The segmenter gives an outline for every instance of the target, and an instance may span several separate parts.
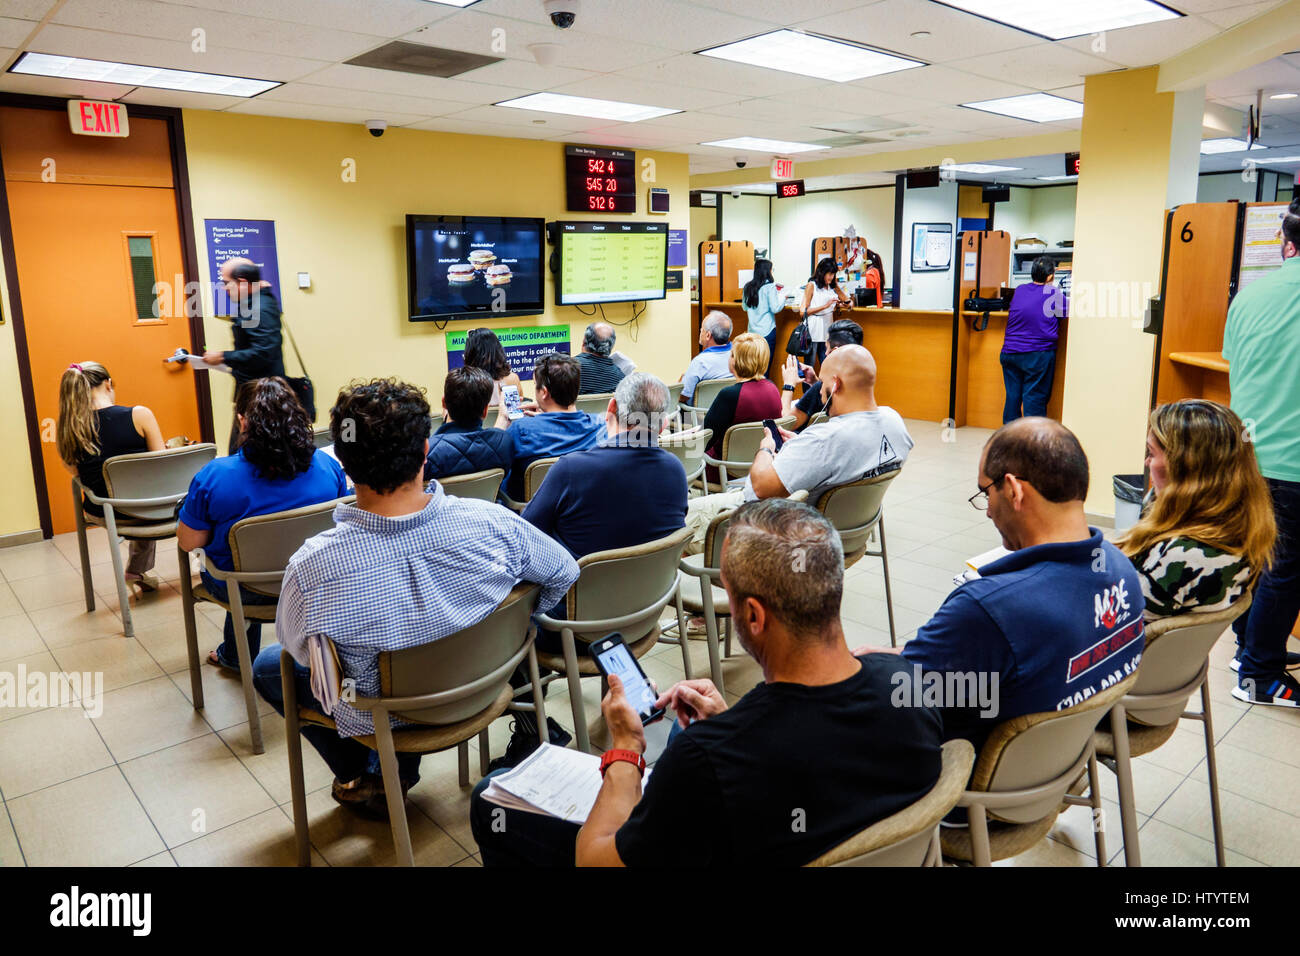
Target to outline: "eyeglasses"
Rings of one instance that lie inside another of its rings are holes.
[[[976,510],[987,511],[989,502],[988,491],[1002,482],[1008,476],[1004,476],[993,480],[986,486],[979,486],[979,491],[967,500]],[[1018,480],[1025,481],[1024,477],[1017,475],[1010,475]]]

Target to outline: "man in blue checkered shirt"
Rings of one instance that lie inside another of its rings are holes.
[[[344,677],[353,679],[358,696],[379,696],[379,653],[420,645],[481,622],[521,580],[542,585],[540,607],[549,608],[561,600],[578,575],[577,565],[566,549],[524,520],[495,503],[447,496],[435,482],[425,491],[423,471],[431,423],[429,406],[421,389],[391,380],[376,380],[342,391],[331,413],[331,431],[339,461],[356,487],[357,505],[338,505],[333,528],[307,541],[291,559],[284,578],[276,622],[279,645],[263,649],[254,663],[254,682],[262,696],[283,714],[279,659],[282,645],[296,660],[298,699],[310,709],[322,707],[310,690],[307,639],[318,634],[331,640],[337,649]],[[332,714],[338,729],[304,725],[301,731],[335,774],[333,794],[336,801],[374,816],[387,815],[377,754],[353,737],[374,733],[372,717],[340,699]],[[404,793],[418,780],[419,755],[397,755]]]

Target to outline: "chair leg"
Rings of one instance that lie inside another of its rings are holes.
[[[882,562],[885,593],[891,643],[891,647],[897,647],[897,641],[893,607],[892,606],[892,595],[883,517],[883,512],[877,524],[880,541],[880,555]]]
[[[124,569],[120,549],[120,541],[117,532],[113,506],[107,504],[103,507],[109,542],[114,575],[119,598],[120,612],[123,624],[124,636],[130,638],[134,636],[129,600],[129,593],[124,576]]]
[[[562,632],[562,644],[565,661],[572,715],[575,723],[574,731],[578,750],[588,753],[592,752],[585,715],[585,709],[582,697],[581,677],[579,673],[573,632],[566,627]],[[544,723],[538,719],[539,731]]]
[[[394,740],[387,710],[373,711],[376,735],[376,740],[398,865],[408,867],[414,866],[413,854],[405,808],[405,802],[398,769]]]
[[[243,690],[248,718],[251,744],[254,754],[262,754],[265,750],[256,694],[252,679],[252,661],[246,634],[246,620],[244,616],[239,586],[228,587],[230,608],[236,640],[237,655],[240,668],[240,678]]]
[[[462,740],[457,744],[458,762],[458,776],[460,787],[466,787],[469,783],[469,749],[467,740]]]
[[[534,717],[538,728],[539,742],[545,745],[549,740],[549,730],[544,701],[544,689],[541,683],[540,672],[536,655],[535,644],[531,644],[528,652],[529,674],[533,695]]]
[[[729,614],[724,617],[723,623],[724,629],[724,653],[726,657],[732,656],[732,621]]]
[[[1099,775],[1095,750],[1089,756],[1088,767],[1090,798],[1090,805],[1092,809],[1092,819],[1098,867],[1105,867],[1107,862],[1105,838],[1104,814],[1099,783]]]
[[[479,754],[480,776],[485,776],[489,773],[490,751],[489,733],[486,728],[478,734],[479,749]]]
[[[992,863],[987,820],[984,808],[981,804],[974,804],[968,808],[968,817],[972,843],[973,864],[978,867],[991,867]]]
[[[1210,793],[1213,830],[1217,867],[1226,867],[1226,856],[1224,847],[1214,734],[1212,722],[1211,707],[1207,677],[1201,685],[1202,711],[1202,719],[1206,743],[1207,765]]]
[[[1115,749],[1115,767],[1121,815],[1121,825],[1125,851],[1125,862],[1127,867],[1141,867],[1138,825],[1136,815],[1132,776],[1131,752],[1127,729],[1126,711],[1122,704],[1118,704],[1111,709],[1110,718],[1111,733]]]
[[[201,710],[204,706],[204,697],[201,676],[202,666],[197,641],[194,600],[188,552],[181,549],[178,542],[177,553],[179,564],[182,601],[182,616],[184,625],[192,691],[192,702],[194,709]]]
[[[678,625],[678,639],[682,654],[684,675],[687,680],[692,678],[687,627],[687,622],[681,597],[680,582],[676,595],[676,609]]]
[[[721,665],[717,617],[713,603],[711,583],[707,578],[701,580],[702,600],[706,633],[706,641],[710,662],[710,677],[720,693],[724,692],[723,675]]]
[[[286,729],[286,737],[298,866],[311,866],[308,816],[305,801],[305,787],[293,660],[288,651],[281,651],[281,668],[282,694]]]
[[[77,483],[73,482],[74,511],[80,558],[86,608],[88,613],[95,611],[95,600],[86,533],[87,528]]]

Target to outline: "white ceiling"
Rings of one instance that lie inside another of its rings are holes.
[[[481,0],[465,10],[420,0],[0,0],[0,60],[6,68],[25,50],[282,81],[284,85],[250,100],[0,73],[0,90],[346,122],[383,119],[399,127],[637,147],[690,153],[692,173],[732,170],[736,151],[697,145],[702,141],[743,135],[808,142],[835,136],[826,129],[857,128],[882,141],[824,150],[804,156],[823,159],[1079,128],[1077,122],[1038,124],[962,109],[958,103],[1043,90],[1079,100],[1085,75],[1158,62],[1279,4],[1233,0],[1168,0],[1187,17],[1106,33],[1103,45],[1091,37],[1053,42],[925,0],[584,0],[575,28],[563,32],[550,25],[540,0]],[[780,28],[791,27],[861,42],[926,61],[926,67],[848,83],[836,83],[694,55],[700,49]],[[342,62],[395,39],[505,57],[504,61],[447,80],[347,65]],[[657,120],[627,124],[494,107],[493,102],[543,90],[685,110]],[[1258,82],[1251,78],[1210,92],[1238,109]],[[1280,59],[1266,80],[1300,87],[1300,65]],[[543,42],[561,46],[556,66],[539,67],[527,46]],[[1300,142],[1300,101],[1275,132]],[[193,50],[195,30],[204,30],[205,52]],[[765,167],[767,156],[755,153],[750,163]]]

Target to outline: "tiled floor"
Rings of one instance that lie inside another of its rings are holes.
[[[160,547],[158,570],[167,583],[161,591],[133,604],[136,637],[123,639],[104,532],[94,528],[91,543],[97,611],[85,612],[75,536],[0,551],[0,672],[96,671],[104,674],[102,714],[89,720],[78,707],[0,708],[0,863],[7,865],[290,865],[294,858],[283,723],[263,704],[266,753],[252,755],[239,681],[204,666],[205,710],[191,708],[174,545]],[[904,640],[937,609],[965,559],[1001,543],[989,521],[968,505],[985,430],[961,429],[946,443],[936,424],[909,422],[917,447],[885,500],[896,628]],[[1230,637],[1213,652],[1211,683],[1228,856],[1230,865],[1286,864],[1300,859],[1300,712],[1248,707],[1231,698]],[[1164,747],[1134,764],[1144,863],[1148,865],[1213,865],[1203,735],[1190,721]],[[467,818],[468,790],[457,785],[455,753],[424,758],[421,783],[410,793],[409,817],[417,861],[426,865],[479,865]],[[330,774],[308,745],[304,749],[315,864],[370,865],[394,861],[388,825],[364,821],[336,805],[329,796]],[[879,562],[867,558],[847,574],[843,618],[849,646],[890,641]],[[1090,813],[1077,807],[1062,815],[1047,841],[1012,862],[1016,865],[1094,865]],[[724,666],[728,698],[732,700],[762,678],[754,662],[737,649]],[[683,676],[680,649],[663,644],[644,663],[661,687]],[[1111,863],[1123,861],[1114,778],[1103,769]],[[220,615],[201,605],[198,624],[204,651],[219,642]],[[568,726],[573,722],[563,683],[553,686],[547,710]],[[492,752],[500,755],[509,734],[507,718],[491,727]],[[691,642],[692,672],[708,674],[704,643]],[[597,682],[585,681],[587,718],[598,718]]]

